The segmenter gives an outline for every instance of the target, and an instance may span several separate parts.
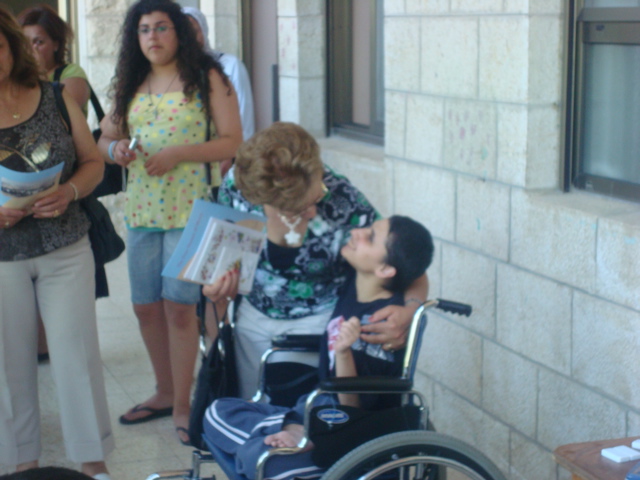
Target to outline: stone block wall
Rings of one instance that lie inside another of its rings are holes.
[[[326,88],[325,62],[326,54],[325,39],[326,35],[325,4],[320,0],[278,0],[278,25],[277,23],[280,109],[280,120],[300,123],[311,133],[319,137],[325,137],[325,116]]]
[[[492,458],[510,479],[567,479],[569,474],[554,463],[551,452],[560,444],[640,434],[638,383],[640,366],[640,205],[582,192],[560,193],[564,1],[449,0],[437,1],[385,1],[385,42],[386,132],[384,152],[374,157],[363,148],[360,160],[354,154],[356,142],[350,142],[349,153],[334,140],[324,141],[325,159],[338,169],[345,169],[376,205],[418,218],[436,237],[436,259],[429,271],[431,295],[472,303],[475,312],[469,319],[446,315],[431,315],[416,382],[429,399],[432,418],[438,429],[474,444]],[[368,190],[372,161],[392,180]]]
[[[475,307],[470,319],[446,315],[431,315],[421,359],[419,384],[430,400],[432,418],[438,429],[472,443],[485,452],[512,479],[565,479],[570,475],[555,465],[551,453],[559,444],[639,434],[640,397],[636,383],[640,375],[640,205],[580,192],[560,193],[564,1],[425,1],[385,2],[385,61],[386,113],[385,164],[393,166],[392,211],[412,215],[428,226],[437,238],[437,262],[429,269],[433,295],[468,302]]]
[[[383,214],[407,214],[423,222],[436,238],[436,256],[429,272],[432,296],[464,301],[475,306],[471,318],[431,314],[416,382],[429,400],[432,418],[438,429],[472,443],[490,457],[513,480],[569,479],[568,473],[555,465],[551,453],[559,444],[640,434],[640,205],[582,192],[561,193],[563,30],[565,1],[559,0],[385,0],[385,145],[383,149],[340,138],[321,139],[324,160],[357,184]],[[278,0],[281,119],[298,122],[319,137],[325,136],[325,3],[319,0]],[[90,41],[89,70],[94,84],[107,85],[113,37],[94,26],[91,34],[104,36]],[[215,25],[216,41],[232,46],[240,41],[227,19],[239,15],[237,9],[215,3],[207,14]],[[99,18],[118,23],[129,1],[87,1],[87,24]]]

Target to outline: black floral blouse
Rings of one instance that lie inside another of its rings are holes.
[[[336,303],[338,290],[346,280],[347,264],[340,254],[340,249],[347,240],[350,229],[370,226],[380,216],[362,193],[353,186],[346,177],[337,174],[325,166],[323,181],[329,191],[317,205],[317,215],[309,221],[307,232],[301,248],[283,248],[268,242],[261,255],[251,292],[246,298],[255,308],[274,319],[291,320],[332,310]],[[233,167],[224,179],[219,191],[218,202],[241,211],[264,214],[262,206],[250,204],[235,186]],[[281,258],[285,250],[291,255],[289,260]]]
[[[0,129],[0,165],[15,171],[27,172],[49,168],[64,162],[60,180],[61,185],[71,177],[76,167],[76,154],[72,139],[62,120],[56,104],[52,84],[44,82],[40,84],[42,93],[40,103],[35,113],[32,117],[13,127]],[[0,261],[18,261],[43,255],[76,242],[86,234],[89,228],[89,221],[77,202],[71,202],[65,212],[56,218],[36,219],[32,216],[25,217],[13,227],[6,229],[0,229]]]

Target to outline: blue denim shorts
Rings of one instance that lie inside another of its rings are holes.
[[[165,299],[182,304],[190,305],[198,303],[200,296],[200,285],[162,276],[161,273],[175,249],[182,234],[182,229],[163,231],[150,231],[130,229],[127,236],[128,268],[131,287],[131,303],[139,305],[153,303]]]

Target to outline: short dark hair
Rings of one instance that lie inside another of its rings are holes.
[[[396,269],[396,274],[390,278],[385,286],[387,290],[394,292],[404,292],[411,284],[415,280],[423,274],[432,262],[434,250],[434,245],[430,232],[423,225],[408,217],[395,215],[389,218],[389,232],[386,244],[387,251],[386,264]]]
[[[92,480],[92,477],[78,471],[63,467],[49,466],[47,467],[34,468],[5,475],[0,475],[0,480]]]
[[[18,17],[18,21],[23,27],[35,25],[42,27],[50,38],[54,41],[58,43],[58,48],[54,53],[54,60],[57,65],[64,64],[68,50],[68,45],[73,37],[73,32],[66,22],[60,18],[56,11],[50,5],[42,4],[37,6],[29,8],[21,12]]]
[[[0,32],[6,37],[14,62],[10,77],[15,83],[32,88],[38,84],[39,74],[39,68],[32,54],[31,48],[26,38],[23,34],[20,26],[8,9],[0,5]]]

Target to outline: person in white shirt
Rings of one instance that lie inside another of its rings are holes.
[[[235,56],[231,54],[218,51],[211,48],[208,37],[208,25],[204,14],[196,8],[192,7],[183,7],[182,10],[189,18],[196,31],[198,41],[206,52],[212,56],[221,63],[224,72],[229,78],[235,88],[239,106],[243,133],[243,140],[246,141],[255,133],[255,120],[252,91],[249,76],[245,65]]]

